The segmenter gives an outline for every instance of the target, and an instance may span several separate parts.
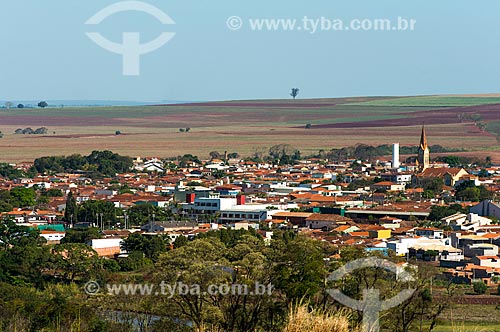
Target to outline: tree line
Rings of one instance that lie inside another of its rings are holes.
[[[113,177],[118,173],[124,173],[130,171],[133,165],[132,158],[114,153],[110,151],[93,151],[90,155],[84,156],[77,154],[65,157],[66,156],[56,156],[37,158],[34,162],[34,167],[39,174],[51,174],[67,172],[80,172],[84,173],[90,177]]]

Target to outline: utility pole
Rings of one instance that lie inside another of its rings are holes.
[[[155,213],[152,214],[152,219],[150,219],[150,232],[153,232],[153,227],[155,220]]]

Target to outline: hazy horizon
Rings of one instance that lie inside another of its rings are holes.
[[[307,3],[267,2],[262,0],[246,3],[223,0],[207,6],[193,0],[169,2],[150,0],[144,2],[155,6],[174,20],[175,24],[163,25],[155,18],[141,12],[123,12],[107,18],[98,25],[85,25],[86,21],[106,6],[121,2],[115,0],[75,2],[56,0],[49,2],[6,0],[0,4],[2,12],[7,13],[0,22],[0,34],[5,50],[0,58],[0,100],[35,100],[202,101],[263,99],[287,99],[291,87],[301,88],[299,99],[330,98],[349,96],[399,96],[490,93],[499,90],[500,64],[495,57],[499,47],[495,33],[500,27],[496,14],[500,3],[490,0],[478,4],[460,0],[404,2],[393,0],[345,2],[341,1],[318,1],[312,9]],[[249,26],[249,19],[305,19],[387,19],[394,21],[400,18],[416,20],[414,31],[289,31],[254,31]],[[177,34],[159,50],[140,56],[140,76],[122,76],[122,55],[112,53],[100,47],[86,36],[86,32],[98,32],[107,39],[119,44],[123,32],[140,32],[143,43],[153,40],[165,31]],[[228,28],[228,17],[241,17],[244,26],[236,31]]]

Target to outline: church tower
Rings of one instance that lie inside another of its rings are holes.
[[[418,150],[418,156],[417,160],[420,170],[422,171],[428,168],[430,163],[430,152],[429,148],[427,144],[427,139],[426,135],[425,126],[422,126],[422,130],[421,134],[420,143]]]

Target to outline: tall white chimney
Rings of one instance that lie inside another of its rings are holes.
[[[399,147],[399,143],[394,143],[393,145],[393,149],[392,168],[395,169],[399,169],[400,165],[400,159],[399,154],[400,152]]]

